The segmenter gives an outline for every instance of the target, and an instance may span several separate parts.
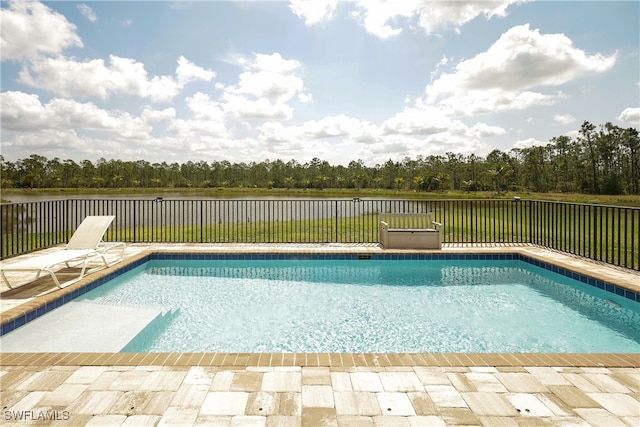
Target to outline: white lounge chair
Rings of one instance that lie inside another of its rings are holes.
[[[101,265],[90,271],[108,267],[122,260],[125,247],[124,242],[103,242],[103,236],[116,216],[87,216],[78,227],[64,249],[59,251],[32,257],[28,259],[14,263],[4,263],[0,265],[0,275],[10,289],[14,288],[6,277],[5,272],[20,272],[31,271],[36,272],[36,281],[43,272],[49,274],[59,288],[63,288],[56,275],[56,271],[63,266],[70,267],[74,266],[81,267],[80,276],[65,283],[65,287],[84,278],[90,260],[99,258]],[[115,249],[116,259],[110,265],[106,255]]]

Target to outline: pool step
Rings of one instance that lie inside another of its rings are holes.
[[[146,352],[152,346],[154,342],[166,329],[180,313],[180,309],[171,309],[169,310],[163,310],[124,346],[121,351],[124,352]]]
[[[153,308],[120,307],[94,303],[86,301],[71,301],[61,309],[54,310],[1,337],[0,344],[3,352],[118,352],[130,341],[158,317],[162,317],[161,309]]]

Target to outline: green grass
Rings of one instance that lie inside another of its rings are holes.
[[[97,189],[87,188],[37,189],[2,189],[2,203],[11,202],[11,196],[27,197],[32,194],[40,197],[44,195],[67,196],[71,198],[80,198],[90,195],[105,198],[116,195],[147,196],[152,195],[165,196],[169,193],[173,198],[186,197],[219,198],[252,197],[260,198],[265,197],[297,198],[301,197],[318,198],[349,198],[353,197],[368,198],[414,199],[435,200],[484,199],[511,199],[516,196],[529,200],[542,200],[620,206],[640,207],[640,195],[598,195],[575,193],[553,193],[509,192],[499,193],[484,191],[471,192],[457,191],[422,191],[375,189],[291,189],[277,188],[273,189],[259,188],[217,188],[114,188]]]

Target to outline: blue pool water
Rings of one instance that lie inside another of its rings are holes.
[[[591,352],[640,353],[640,304],[522,261],[382,260],[289,259],[261,260],[240,259],[236,260],[151,260],[76,299],[99,304],[159,308],[166,314],[157,318],[124,347],[123,351],[160,352]]]

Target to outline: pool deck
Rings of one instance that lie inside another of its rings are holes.
[[[640,354],[319,354],[263,353],[0,353],[0,400],[2,425],[96,425],[121,426],[153,425],[296,426],[436,426],[443,425],[527,426],[640,426]],[[385,251],[377,245],[357,244],[197,244],[135,244],[127,247],[125,262],[89,275],[79,282],[59,291],[48,276],[12,291],[0,284],[0,316],[2,322],[26,312],[141,257],[150,251],[222,253],[397,253],[434,251]],[[522,253],[640,293],[640,273],[608,266],[534,246],[444,245],[443,253]],[[11,275],[12,281],[29,281],[31,276]],[[24,259],[28,255],[4,261],[8,263]]]

